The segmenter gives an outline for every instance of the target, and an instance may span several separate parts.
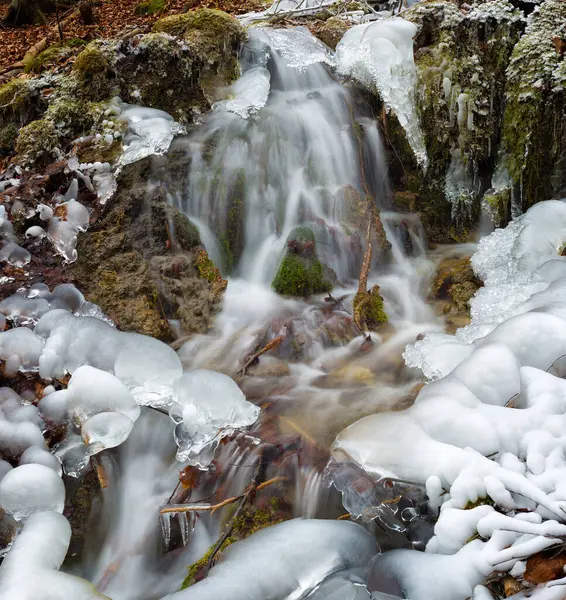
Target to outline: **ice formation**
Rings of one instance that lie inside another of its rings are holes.
[[[223,560],[214,567],[207,578],[187,589],[168,596],[164,600],[223,600],[227,598],[234,600],[264,600],[268,598],[303,598],[328,576],[337,571],[363,567],[377,551],[376,539],[358,524],[343,521],[297,519],[284,522],[259,531],[243,541],[231,545],[223,554]]]
[[[336,61],[331,51],[319,40],[310,33],[306,28],[300,27],[285,29],[279,29],[265,28],[260,30],[262,35],[266,37],[271,48],[279,53],[289,67],[303,71],[308,67],[314,64],[320,63],[324,63],[330,66],[335,66]]]
[[[179,124],[167,113],[160,110],[132,105],[122,104],[122,111],[118,120],[126,124],[127,128],[124,138],[124,148],[123,153],[119,160],[119,168],[138,161],[150,155],[162,155],[167,151],[174,137],[185,132],[184,128]]]
[[[254,67],[245,72],[231,87],[232,97],[228,100],[218,102],[213,105],[213,110],[224,110],[232,112],[245,119],[259,110],[266,104],[269,95],[270,87],[270,73],[265,67]]]
[[[60,477],[53,469],[40,464],[25,464],[17,467],[8,472],[0,482],[0,507],[8,514],[18,521],[26,520],[35,513],[46,511],[53,511],[62,513],[64,505],[65,495],[64,485]]]
[[[566,534],[566,382],[562,379],[566,349],[566,304],[562,298],[566,283],[566,258],[561,256],[566,236],[566,201],[550,201],[537,204],[504,230],[499,230],[481,241],[471,263],[485,283],[472,302],[472,324],[454,336],[426,338],[407,351],[407,358],[435,380],[422,388],[413,406],[400,412],[367,416],[340,433],[332,449],[337,457],[352,460],[377,479],[389,475],[426,485],[431,510],[439,510],[438,522],[424,554],[400,549],[379,557],[374,566],[374,589],[420,600],[431,598],[455,600],[491,598],[481,584],[494,573],[504,573],[521,568],[522,561],[539,551],[561,545]],[[540,599],[564,598],[566,580],[556,580],[529,591],[529,597]]]
[[[213,458],[215,448],[223,437],[238,429],[249,427],[257,420],[259,408],[248,402],[237,384],[229,377],[223,374],[206,370],[197,370],[185,374],[174,383],[173,396],[169,414],[175,425],[175,439],[178,445],[177,458],[181,461],[188,460],[190,464],[207,466]]]
[[[415,92],[417,77],[413,56],[413,37],[417,30],[415,25],[401,18],[390,19],[357,25],[348,30],[336,47],[337,72],[346,77],[350,77],[369,89],[378,92],[388,109],[394,112],[405,131],[410,145],[419,164],[426,168],[428,161],[424,139],[416,109]]]
[[[30,516],[14,542],[12,547],[0,566],[0,597],[4,600],[63,600],[93,600],[107,598],[97,591],[91,583],[83,579],[58,571],[64,560],[71,538],[71,528],[66,518],[57,512],[43,511]]]

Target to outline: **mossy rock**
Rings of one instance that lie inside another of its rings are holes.
[[[315,29],[314,33],[320,40],[332,49],[335,50],[338,43],[342,38],[347,30],[349,29],[349,25],[343,20],[336,17],[331,17],[325,21],[323,25]]]
[[[188,217],[181,213],[177,213],[173,219],[174,235],[176,241],[182,250],[189,250],[201,244],[200,235],[196,226],[192,223]]]
[[[115,80],[115,74],[109,56],[110,53],[99,42],[92,42],[77,56],[73,65],[73,72],[79,84],[77,91],[81,95],[87,99],[94,101],[108,99],[116,89]]]
[[[119,58],[115,65],[121,96],[124,100],[136,103],[140,102],[149,107],[166,111],[179,121],[185,123],[192,122],[194,116],[208,110],[210,106],[202,90],[200,79],[205,63],[198,57],[180,40],[163,33],[149,33],[121,43],[118,48]]]
[[[66,45],[56,44],[47,48],[41,52],[32,60],[26,64],[24,71],[27,72],[39,73],[45,69],[52,67],[65,58],[66,58],[72,54],[72,49]]]
[[[49,120],[59,129],[66,129],[77,135],[88,132],[93,126],[101,113],[100,107],[98,103],[92,103],[80,98],[75,98],[67,96],[63,96],[54,100],[49,106],[45,114],[45,118]]]
[[[546,0],[534,14],[525,34],[514,48],[506,74],[506,102],[503,123],[502,143],[504,151],[504,163],[520,195],[524,210],[536,202],[559,196],[566,181],[565,173],[556,173],[556,168],[566,152],[566,130],[564,126],[565,107],[566,63],[562,49],[566,36],[566,4],[560,0]]]
[[[273,290],[282,295],[307,297],[311,295],[327,292],[333,288],[331,280],[333,273],[319,261],[316,251],[316,243],[313,230],[309,227],[299,226],[292,230],[287,239],[287,252],[272,283]]]
[[[384,308],[384,303],[381,295],[379,286],[375,285],[368,291],[358,291],[355,296],[353,302],[353,309],[354,321],[359,324],[362,324],[369,329],[376,329],[387,322],[388,318]]]
[[[475,274],[472,268],[469,257],[462,258],[452,258],[446,259],[440,263],[438,269],[431,286],[431,294],[434,299],[439,300],[449,300],[457,311],[469,314],[470,307],[469,302],[476,292],[483,284]]]
[[[395,151],[391,153],[391,171],[395,188],[402,191],[408,190],[418,194],[417,210],[427,214],[423,220],[432,241],[445,243],[466,237],[467,231],[474,228],[480,213],[480,198],[490,186],[498,152],[505,101],[505,78],[510,56],[524,28],[523,13],[506,0],[491,0],[475,4],[473,9],[465,13],[453,2],[437,0],[416,4],[404,13],[404,18],[416,24],[418,29],[415,41],[415,62],[417,73],[416,103],[430,164],[426,174],[422,173],[407,152],[404,134],[393,118],[387,118],[386,137]],[[446,198],[452,193],[446,181],[455,153],[469,177],[470,183],[466,193],[467,202],[459,208],[457,198]],[[414,186],[409,183],[410,177],[417,182]]]
[[[324,278],[324,274],[322,265],[318,259],[306,259],[296,255],[289,254],[284,258],[272,283],[273,290],[282,295],[307,297],[314,294],[326,293],[332,289],[332,285],[330,281]]]
[[[49,120],[41,119],[32,122],[28,125],[20,129],[18,137],[15,145],[15,149],[21,161],[27,164],[35,163],[39,165],[46,164],[57,158],[57,152],[59,144],[59,140],[54,126]]]
[[[143,16],[152,15],[163,11],[166,7],[166,0],[146,0],[148,1],[141,2],[137,5],[134,11],[136,15]]]
[[[206,65],[214,66],[216,72],[220,74],[225,83],[229,83],[238,76],[239,70],[237,59],[238,52],[247,38],[246,30],[237,19],[222,11],[214,9],[202,8],[182,14],[168,16],[156,22],[153,27],[153,31],[167,34],[183,38],[193,53]]]

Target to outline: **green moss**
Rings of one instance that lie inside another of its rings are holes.
[[[93,42],[86,47],[77,57],[73,66],[73,71],[79,83],[78,92],[87,99],[96,101],[110,97],[114,87],[114,74],[108,57],[106,53],[102,48],[100,44]]]
[[[327,292],[331,290],[332,286],[330,282],[324,278],[323,267],[319,260],[315,258],[311,259],[306,259],[294,254],[288,254],[284,258],[272,283],[273,290],[282,295],[297,296],[305,297],[315,294]]]
[[[19,128],[17,124],[13,123],[8,123],[5,125],[0,127],[0,153],[9,153],[13,149],[14,143],[18,135]]]
[[[93,110],[92,104],[80,98],[72,98],[64,96],[57,99],[52,102],[45,114],[45,118],[50,120],[53,124],[59,128],[63,128],[70,129],[77,133],[88,131],[94,124],[96,117]]]
[[[147,1],[141,2],[136,6],[135,11],[135,15],[145,16],[155,14],[162,11],[166,8],[166,0],[148,0]]]
[[[123,149],[122,144],[118,139],[109,146],[102,146],[94,145],[83,148],[78,151],[77,155],[80,161],[84,163],[106,162],[113,164],[121,156]]]
[[[0,114],[7,109],[14,111],[24,108],[29,99],[31,92],[27,80],[16,78],[1,86],[0,87]]]
[[[212,291],[215,296],[218,296],[223,293],[226,288],[227,281],[223,279],[220,272],[208,255],[205,249],[198,251],[194,260],[194,265],[199,276],[200,277],[213,284]]]
[[[200,245],[201,242],[198,230],[194,224],[182,213],[177,213],[174,217],[173,221],[174,233],[177,242],[182,250],[188,250],[196,246]]]
[[[505,165],[515,185],[520,186],[524,210],[535,202],[551,198],[553,193],[552,168],[558,160],[563,149],[562,136],[564,96],[563,88],[566,82],[565,58],[556,50],[554,43],[556,39],[564,39],[564,22],[566,18],[566,4],[558,0],[547,0],[535,14],[525,34],[514,48],[507,71],[506,106],[504,115],[502,140],[505,153]]]
[[[47,48],[41,52],[32,60],[27,63],[24,70],[26,72],[33,72],[38,73],[48,67],[52,66],[65,57],[69,56],[71,52],[70,48],[59,44],[55,44]]]
[[[188,573],[181,586],[181,590],[185,589],[196,583],[198,574],[203,571],[206,567],[210,558],[210,557],[216,546],[216,541],[207,551],[203,556],[203,557],[188,567]],[[220,548],[219,553],[225,550],[229,546],[237,540],[233,537],[229,537],[224,542]]]
[[[55,128],[51,122],[44,119],[40,119],[32,122],[20,130],[15,147],[17,153],[22,161],[26,163],[37,163],[42,164],[50,161],[57,157],[56,150],[58,147],[58,137]]]
[[[353,310],[354,318],[357,323],[363,323],[369,329],[374,329],[387,322],[388,320],[387,314],[385,313],[383,299],[379,293],[380,289],[379,286],[373,286],[370,291],[358,291],[354,297],[353,306]]]
[[[484,196],[483,201],[486,205],[487,211],[494,225],[497,227],[505,226],[507,224],[510,211],[509,209],[511,200],[511,190],[507,188],[502,190],[487,192]]]
[[[204,8],[166,17],[156,22],[153,27],[153,32],[160,32],[183,37],[193,51],[206,63],[215,65],[225,71],[233,71],[235,55],[247,37],[246,30],[235,18],[220,10]],[[232,78],[238,73],[234,72]],[[230,64],[224,64],[227,60]]]

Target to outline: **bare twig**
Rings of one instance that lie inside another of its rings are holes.
[[[241,374],[245,376],[248,368],[254,364],[261,355],[265,353],[274,348],[278,347],[284,339],[284,335],[281,335],[268,342],[262,349],[254,353],[246,362],[244,366],[237,374]]]
[[[160,514],[195,512],[211,512],[212,515],[215,511],[228,505],[236,503],[246,496],[249,490],[240,495],[231,497],[213,505],[207,504],[195,504],[172,506],[165,507],[160,510]],[[253,492],[258,492],[271,485],[287,479],[286,477],[275,477],[254,487]]]

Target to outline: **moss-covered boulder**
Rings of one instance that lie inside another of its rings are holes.
[[[54,160],[58,157],[59,140],[54,126],[47,118],[34,121],[20,129],[15,145],[15,149],[20,161],[25,164],[29,164],[44,165]]]
[[[358,291],[355,296],[353,302],[353,314],[355,322],[365,326],[365,328],[373,330],[384,324],[389,320],[384,309],[384,303],[381,295],[379,286],[375,285],[368,291]]]
[[[73,73],[77,80],[76,93],[82,97],[90,101],[98,101],[110,98],[117,90],[113,66],[115,50],[113,45],[105,45],[99,42],[91,42],[77,57],[73,65]]]
[[[169,16],[157,21],[152,28],[154,32],[163,33],[182,38],[194,57],[198,59],[204,67],[200,77],[202,82],[205,87],[222,84],[227,85],[236,79],[239,74],[238,53],[247,36],[246,30],[237,19],[220,10],[204,8],[182,14]]]
[[[422,215],[429,239],[434,242],[464,241],[477,221],[481,196],[490,187],[500,141],[504,104],[505,75],[510,55],[524,28],[524,15],[506,0],[489,0],[461,10],[456,3],[445,1],[420,2],[404,13],[404,17],[417,25],[418,31],[415,40],[415,62],[418,78],[416,101],[429,159],[427,174],[418,169],[402,130],[394,118],[387,119],[387,136],[395,150],[391,155],[391,172],[396,190],[417,194],[415,207]]]
[[[15,78],[0,87],[0,155],[10,153],[13,149],[19,128],[23,126],[41,114],[45,108],[45,103],[40,97],[34,81],[26,79]]]
[[[164,110],[173,116],[176,120],[187,123],[192,121],[194,116],[206,111],[210,106],[205,96],[200,83],[201,73],[204,67],[203,61],[190,50],[186,43],[165,33],[150,33],[121,43],[118,48],[119,56],[115,66],[116,75],[119,81],[121,97],[126,101]]]
[[[166,7],[166,0],[148,0],[140,2],[135,9],[135,14],[141,16],[145,16],[155,14],[163,11]]]
[[[289,235],[287,241],[287,252],[280,265],[272,284],[273,290],[282,295],[307,297],[314,294],[324,293],[332,290],[332,284],[329,275],[329,270],[325,268],[317,257],[315,237],[311,229],[307,227],[297,227]]]
[[[520,198],[524,209],[539,201],[562,195],[566,186],[566,172],[564,165],[566,154],[565,102],[566,64],[564,57],[564,48],[566,44],[566,3],[560,0],[546,0],[533,15],[525,34],[514,48],[506,74],[506,104],[503,122],[502,146],[504,153],[503,161],[514,185],[516,198]]]
[[[314,34],[329,47],[334,50],[339,41],[340,41],[350,26],[342,19],[335,17],[331,17],[318,27],[314,28]]]
[[[478,289],[482,286],[482,283],[475,274],[470,263],[469,257],[462,258],[449,258],[444,260],[439,264],[438,269],[431,286],[431,294],[432,298],[446,303],[443,311],[445,314],[452,311],[469,314],[470,305],[469,302]]]
[[[219,308],[226,282],[208,258],[207,269],[201,267],[202,254],[206,254],[192,223],[167,203],[164,192],[158,188],[148,192],[147,181],[151,172],[151,160],[147,159],[124,168],[118,182],[118,192],[95,227],[78,237],[78,260],[69,268],[76,284],[86,297],[100,306],[122,329],[135,331],[169,341],[176,336],[169,323],[176,320],[184,334],[203,333],[210,327],[213,315]],[[170,223],[174,223],[175,231],[171,230]]]

